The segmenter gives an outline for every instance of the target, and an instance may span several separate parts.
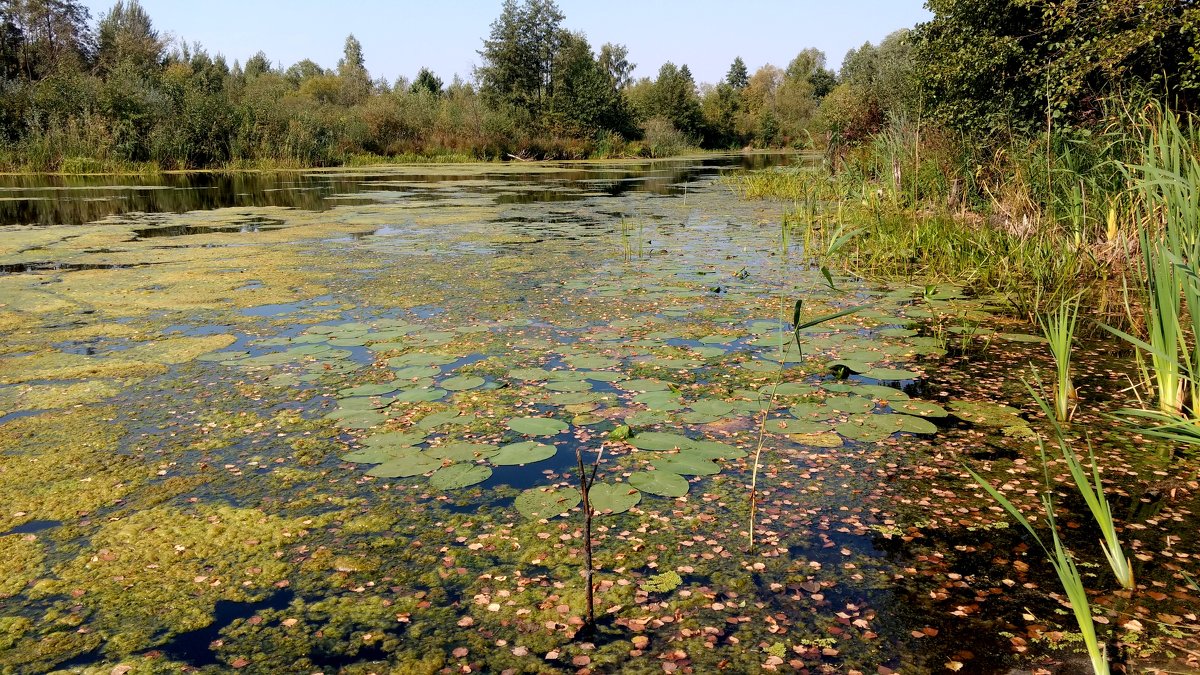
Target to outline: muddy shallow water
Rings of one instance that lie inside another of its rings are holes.
[[[1032,327],[1005,317],[1001,299],[973,297],[967,288],[826,280],[779,231],[786,204],[739,200],[720,175],[749,160],[710,158],[664,163],[404,167],[237,178],[165,179],[152,187],[99,185],[8,184],[0,239],[0,672],[84,671],[406,672],[755,672],[992,672],[1079,669],[1079,639],[1052,572],[1038,550],[968,478],[963,463],[983,473],[1023,507],[1035,509],[1043,476],[1034,438],[1045,430],[1021,384],[1048,356]],[[1197,648],[1196,469],[1098,415],[1121,406],[1130,361],[1099,344],[1077,355],[1082,406],[1070,431],[1095,443],[1143,587],[1133,595],[1116,592],[1087,519],[1063,517],[1107,635],[1120,635],[1120,659],[1185,671]],[[595,525],[598,632],[578,640],[584,604],[577,453],[598,464]],[[761,426],[765,430],[755,548],[748,548],[749,482]],[[803,331],[800,346],[790,340],[795,300],[808,318],[853,307],[857,312]],[[1059,505],[1079,515],[1082,500],[1059,484]]]

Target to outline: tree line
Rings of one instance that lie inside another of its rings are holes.
[[[836,72],[819,49],[801,49],[785,67],[762,65],[753,72],[737,57],[720,83],[697,83],[686,64],[663,63],[654,77],[634,79],[630,51],[620,43],[592,47],[584,34],[567,29],[565,16],[553,0],[505,0],[479,51],[480,66],[466,79],[456,76],[448,83],[426,68],[392,82],[371,76],[360,41],[349,35],[337,68],[328,69],[308,59],[289,65],[273,63],[264,52],[233,65],[199,45],[165,39],[138,0],[120,0],[94,22],[80,0],[0,0],[0,169],[84,171],[124,167],[194,168],[276,165],[315,166],[386,160],[667,156],[692,148],[815,148],[867,142],[895,120],[917,120],[948,133],[988,139],[1033,132],[1050,123],[1081,128],[1102,116],[1105,98],[1115,93],[1148,89],[1190,109],[1200,88],[1199,11],[1190,0],[1109,0],[1100,4],[1067,0],[927,0],[933,19],[850,51]]]

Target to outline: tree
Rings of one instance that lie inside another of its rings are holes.
[[[272,67],[272,63],[266,56],[264,52],[260,51],[248,59],[242,70],[246,79],[253,79],[258,77],[271,71]]]
[[[285,76],[294,87],[299,87],[305,82],[317,77],[326,76],[332,74],[310,59],[304,59],[289,67],[285,74]]]
[[[826,67],[827,58],[824,52],[815,48],[808,48],[801,51],[789,64],[786,70],[787,77],[798,80],[806,79],[812,88],[814,97],[820,99],[829,93],[837,83],[837,79],[834,73]]]
[[[628,60],[628,50],[626,46],[612,43],[607,43],[601,46],[598,58],[598,62],[601,68],[608,76],[614,89],[618,91],[624,90],[631,83],[631,76],[636,65]]]
[[[19,41],[19,65],[22,76],[29,80],[37,80],[55,73],[78,72],[90,61],[94,50],[94,39],[89,27],[90,11],[77,0],[8,0],[4,4],[7,11],[7,20],[21,37]]]
[[[422,67],[409,88],[410,93],[427,92],[436,96],[440,96],[443,92],[443,81],[430,70],[426,67]]]
[[[744,90],[749,83],[749,74],[746,65],[740,56],[737,56],[731,65],[725,79],[725,81],[729,86],[738,91]]]
[[[1144,87],[1184,108],[1195,109],[1200,102],[1200,49],[1196,49],[1200,18],[1200,7],[1190,0],[1110,0],[1102,2],[1011,0],[928,0],[933,19],[917,27],[913,42],[925,91],[935,117],[960,130],[996,133],[1013,129],[1031,131],[1045,126],[1047,107],[1058,124],[1076,125],[1100,113],[1101,100],[1107,93]]]
[[[479,52],[483,62],[476,73],[486,100],[494,105],[510,105],[528,112],[533,120],[541,120],[541,114],[553,93],[553,80],[552,75],[554,60],[564,38],[561,26],[564,16],[553,0],[525,0],[520,4],[515,0],[505,0],[500,16],[492,23],[489,37],[484,40],[484,49]]]
[[[638,93],[639,114],[645,119],[659,117],[668,120],[677,130],[692,136],[699,136],[702,131],[703,119],[695,83],[687,66],[678,67],[668,61],[660,69],[656,79],[644,87],[644,91]]]
[[[24,50],[24,34],[17,23],[17,18],[14,14],[14,3],[0,3],[0,79],[17,79],[22,73],[22,54]]]
[[[361,43],[351,34],[345,39],[343,59],[339,60],[337,70],[342,86],[342,100],[347,105],[354,105],[366,99],[371,89],[371,79],[366,68]]]
[[[145,74],[159,69],[163,58],[164,45],[145,10],[137,0],[120,0],[100,19],[98,31],[97,68],[104,73],[109,73],[121,65],[129,65],[134,71]]]
[[[550,110],[555,123],[565,131],[580,135],[590,135],[601,130],[611,130],[629,134],[632,125],[621,94],[615,87],[612,75],[594,58],[589,44],[581,34],[565,33],[554,63],[553,78],[554,84]]]

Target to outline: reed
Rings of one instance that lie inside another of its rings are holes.
[[[1067,596],[1075,619],[1084,641],[1094,673],[1098,675],[1109,675],[1110,666],[1100,643],[1083,579],[1072,556],[1063,543],[1059,534],[1051,492],[1048,470],[1045,477],[1046,490],[1041,497],[1051,536],[1051,545],[1048,546],[1031,522],[1014,504],[975,471],[967,467],[967,471],[980,486],[1025,529],[1043,551],[1052,565]],[[1044,469],[1048,465],[1044,444],[1039,437],[1038,444]]]
[[[1076,395],[1071,375],[1072,346],[1078,321],[1080,305],[1080,295],[1061,301],[1056,310],[1039,317],[1039,323],[1048,342],[1055,364],[1056,379],[1054,385],[1054,415],[1058,422],[1067,422],[1071,416]]]

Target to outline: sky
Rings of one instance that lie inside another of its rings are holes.
[[[307,57],[328,68],[336,67],[347,35],[353,33],[362,44],[368,70],[376,78],[412,77],[424,65],[449,82],[456,73],[469,80],[490,25],[500,13],[501,0],[343,0],[334,3],[327,0],[140,0],[160,32],[177,39],[201,43],[211,54],[223,53],[231,64],[262,50],[275,65],[288,66]],[[838,67],[847,50],[869,41],[876,44],[892,32],[930,18],[921,0],[557,0],[569,30],[584,33],[596,51],[605,41],[625,44],[636,67],[634,77],[653,77],[664,61],[688,65],[698,82],[716,82],[723,78],[735,56],[741,56],[752,72],[767,62],[783,68],[802,48],[817,47],[827,54],[830,67]],[[95,20],[111,7],[115,0],[84,0]]]

